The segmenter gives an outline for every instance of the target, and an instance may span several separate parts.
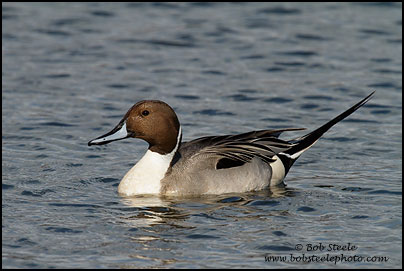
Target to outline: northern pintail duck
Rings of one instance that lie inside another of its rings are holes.
[[[164,102],[156,100],[149,100],[141,101],[133,105],[114,129],[108,133],[88,142],[88,145],[101,145],[130,137],[143,139],[150,144],[146,154],[125,174],[118,187],[118,193],[128,196],[144,194],[179,195],[192,195],[234,193],[260,190],[281,184],[290,168],[299,157],[308,149],[327,131],[334,125],[348,116],[362,106],[370,99],[374,92],[371,94],[338,116],[312,132],[300,137],[286,141],[278,138],[282,132],[303,130],[305,128],[293,128],[255,131],[234,135],[208,136],[185,142],[181,142],[182,135],[181,127],[176,114],[172,108]]]

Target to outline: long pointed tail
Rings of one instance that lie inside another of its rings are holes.
[[[362,106],[367,102],[368,102],[375,92],[374,91],[362,100],[347,110],[328,122],[317,129],[308,134],[296,139],[291,142],[296,144],[296,145],[284,152],[278,154],[285,167],[286,174],[289,169],[301,154],[315,144],[319,138],[333,126],[350,115]]]

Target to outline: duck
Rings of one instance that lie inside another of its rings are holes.
[[[118,187],[118,193],[123,196],[134,196],[148,194],[174,196],[191,196],[232,193],[239,193],[269,189],[274,186],[285,185],[284,179],[292,166],[301,155],[315,144],[323,134],[336,124],[350,115],[370,100],[375,91],[339,115],[308,134],[289,140],[285,140],[278,138],[282,133],[300,131],[306,128],[292,128],[257,130],[239,134],[206,136],[182,143],[182,129],[175,111],[165,102],[158,100],[145,100],[135,103],[111,131],[88,142],[88,146],[101,145],[128,138],[137,138],[145,141],[150,145],[143,157],[124,175]]]

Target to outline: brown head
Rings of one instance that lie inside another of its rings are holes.
[[[162,154],[170,153],[176,146],[178,139],[180,129],[180,125],[177,117],[173,109],[167,104],[161,101],[155,100],[145,100],[137,103],[131,107],[120,122],[113,130],[106,134],[88,142],[88,146],[95,145],[100,145],[107,144],[114,141],[130,137],[142,139],[149,143],[149,150]]]

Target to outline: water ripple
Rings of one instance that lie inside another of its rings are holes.
[[[258,13],[268,14],[279,15],[291,15],[300,14],[301,12],[301,10],[294,8],[276,7],[272,7],[274,8],[266,8],[260,9],[259,8]]]
[[[204,109],[206,110],[194,111],[193,114],[198,114],[214,116],[217,115],[227,116],[231,116],[235,115],[234,113],[230,112],[223,111],[214,109]]]

